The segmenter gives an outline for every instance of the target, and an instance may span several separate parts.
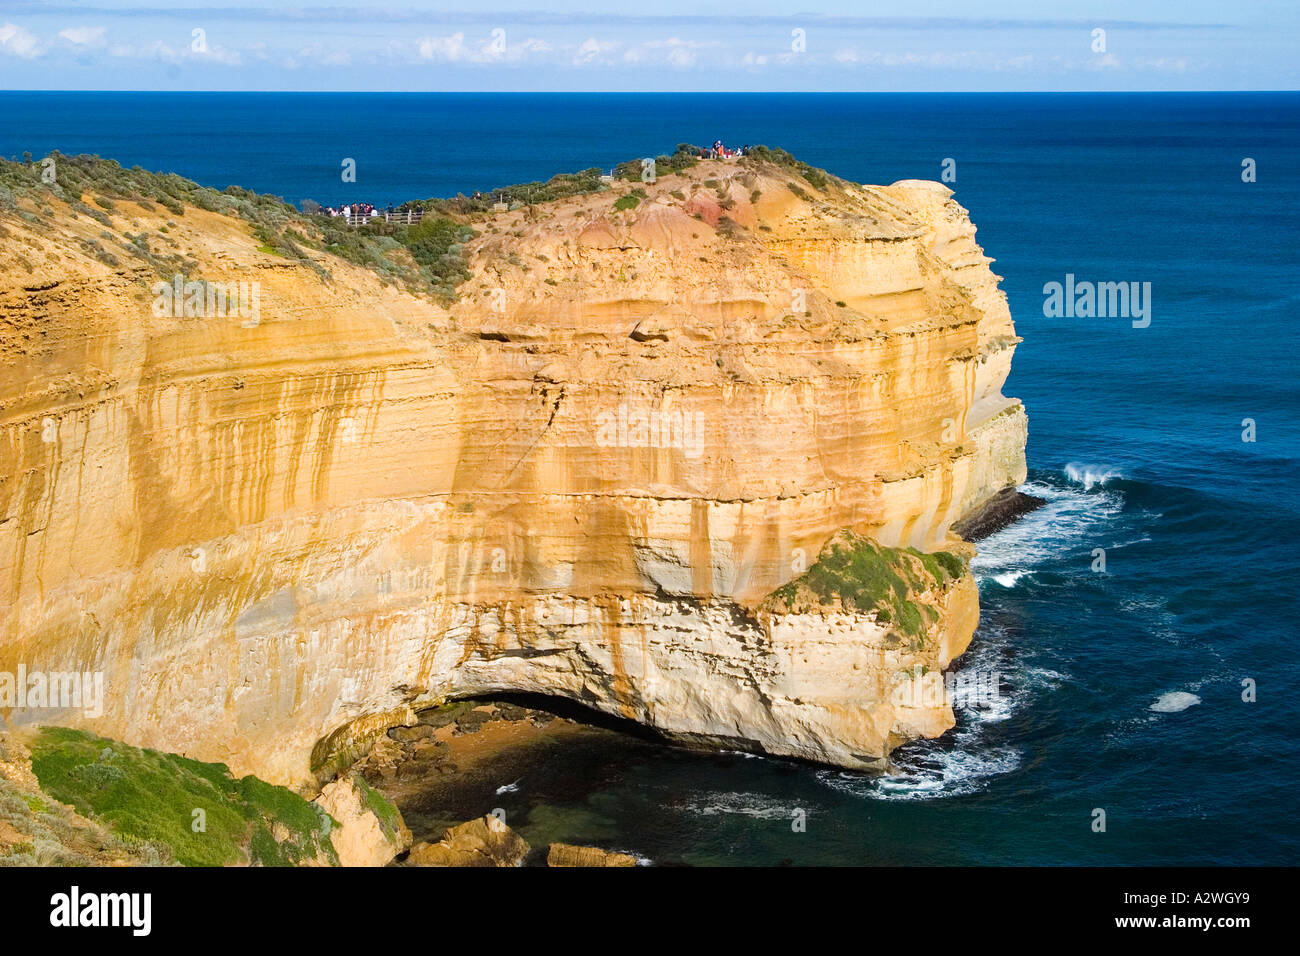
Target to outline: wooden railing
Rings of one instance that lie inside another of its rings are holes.
[[[377,210],[368,216],[364,214],[351,213],[346,218],[347,226],[363,226],[373,219],[382,218],[385,222],[410,225],[418,223],[422,220],[424,210],[416,208],[404,210],[396,210],[391,212]]]

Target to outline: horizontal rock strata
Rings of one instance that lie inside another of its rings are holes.
[[[447,698],[514,690],[558,694],[685,738],[853,766],[874,765],[902,740],[951,725],[951,708],[904,714],[887,701],[916,663],[942,668],[967,645],[979,613],[969,574],[925,596],[941,612],[916,650],[868,610],[761,611],[766,596],[812,568],[827,541],[845,527],[891,548],[950,549],[952,523],[1025,475],[1026,414],[1001,392],[1017,340],[1006,303],[965,212],[939,183],[813,186],[780,164],[707,162],[647,185],[634,209],[614,208],[631,186],[489,216],[464,251],[472,273],[450,307],[414,297],[323,251],[300,263],[265,251],[246,222],[191,207],[181,215],[117,199],[109,229],[51,197],[49,218],[0,214],[0,670],[93,671],[104,675],[103,708],[12,709],[11,720],[79,725],[134,744],[187,753],[278,782],[310,781],[313,748],[334,732]],[[130,232],[179,250],[206,281],[258,283],[258,318],[158,316],[149,267],[105,264],[86,250],[91,239]]]

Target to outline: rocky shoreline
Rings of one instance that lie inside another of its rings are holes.
[[[418,712],[415,724],[391,728],[344,775],[355,774],[397,806],[413,836],[409,851],[399,855],[392,864],[411,866],[550,866],[554,867],[631,866],[643,861],[617,850],[556,842],[534,847],[508,825],[505,810],[493,805],[503,789],[492,772],[492,760],[516,748],[530,748],[603,730],[584,720],[554,712],[567,710],[560,701],[552,710],[497,699],[457,701]],[[484,815],[464,822],[451,823],[447,808],[436,798],[438,781],[450,781],[481,794]]]
[[[388,729],[344,775],[357,774],[399,808],[414,834],[409,851],[397,855],[392,866],[630,866],[650,862],[616,850],[554,842],[545,847],[532,847],[506,823],[504,809],[492,809],[484,816],[459,823],[448,823],[444,808],[428,805],[430,781],[467,783],[485,795],[514,788],[512,783],[500,788],[490,769],[492,760],[513,748],[532,748],[588,733],[611,730],[653,738],[670,747],[673,743],[637,724],[614,727],[614,720],[594,712],[582,712],[562,699],[524,703],[511,699],[468,699],[417,711],[414,723]],[[1045,499],[1019,491],[1014,485],[1003,490],[953,526],[953,531],[971,543],[1004,529],[1046,503]]]
[[[986,538],[1008,526],[1027,514],[1046,504],[1045,499],[1022,492],[1014,487],[1007,487],[981,506],[950,526],[953,532],[972,543]]]

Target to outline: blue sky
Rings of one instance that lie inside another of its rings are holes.
[[[336,2],[332,0],[208,0],[195,4],[162,0],[0,0],[0,89],[473,91],[528,90],[692,91],[848,90],[857,91],[1178,90],[1296,89],[1300,46],[1300,3],[1295,0],[989,0],[967,3],[953,0],[746,0],[726,4],[715,0],[443,0]]]

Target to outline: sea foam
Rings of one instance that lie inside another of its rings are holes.
[[[1162,695],[1150,705],[1149,710],[1160,713],[1174,713],[1183,711],[1202,702],[1200,697],[1195,694],[1183,691],[1173,691]]]

